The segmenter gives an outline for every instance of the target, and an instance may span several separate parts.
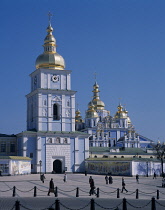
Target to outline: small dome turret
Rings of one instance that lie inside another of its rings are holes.
[[[93,86],[93,92],[92,90],[93,94],[93,97],[92,102],[91,100],[88,104],[88,106],[91,106],[92,103],[94,105],[94,109],[97,110],[103,110],[105,106],[104,102],[100,100],[99,93],[100,92],[99,90],[99,86],[96,81],[95,84]]]
[[[75,113],[75,122],[77,123],[81,122],[82,124],[83,121],[80,110],[78,108]]]
[[[88,106],[88,110],[86,112],[86,118],[98,118],[99,117],[97,112],[95,111],[93,103],[92,103]]]

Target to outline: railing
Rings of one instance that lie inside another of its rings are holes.
[[[41,210],[60,210],[60,206],[66,209],[71,210],[82,210],[88,207],[89,207],[89,210],[97,210],[97,207],[108,210],[127,210],[127,206],[131,206],[132,208],[136,208],[141,209],[145,207],[150,206],[150,209],[152,210],[156,210],[156,207],[161,206],[161,210],[163,208],[165,208],[165,205],[163,205],[157,201],[156,201],[154,197],[151,200],[144,205],[142,206],[137,206],[133,205],[130,201],[128,202],[126,198],[123,198],[121,202],[115,206],[113,207],[108,208],[101,205],[92,198],[90,201],[83,206],[76,209],[73,209],[69,207],[62,203],[61,203],[59,199],[56,199],[54,203],[53,203],[47,207]],[[11,210],[20,210],[20,206],[21,207],[28,210],[36,210],[27,207],[21,204],[20,201],[17,200]]]
[[[138,199],[139,199],[140,196],[144,197],[144,195],[147,196],[151,197],[155,196],[158,201],[161,193],[162,197],[160,198],[164,199],[164,197],[165,193],[159,190],[156,190],[152,192],[145,192],[138,189],[134,190],[136,191],[122,192],[118,187],[116,190],[112,191],[107,191],[109,192],[104,191],[99,188],[98,188],[94,191],[93,195],[94,193],[98,199],[99,198],[101,194],[105,194],[110,196],[114,194],[115,195],[116,193],[116,198],[120,198],[120,197],[122,193],[125,197],[128,196],[135,194],[135,198]],[[17,191],[23,193],[28,193],[32,191],[33,191],[32,195],[34,196],[32,197],[37,197],[37,192],[44,192],[45,194],[49,192],[47,191],[50,189],[44,190],[43,190],[35,186],[31,189],[27,190],[23,190],[19,189],[15,186],[14,187],[7,190],[0,191],[2,193],[8,192],[11,191],[12,193],[12,197],[15,197]],[[56,198],[57,196],[58,198],[58,194],[67,193],[74,192],[75,190],[75,197],[80,197],[82,194],[82,192],[84,197],[84,193],[88,195],[89,195],[89,191],[84,191],[86,190],[81,189],[78,187],[71,190],[65,190],[61,189],[56,186],[53,192]]]

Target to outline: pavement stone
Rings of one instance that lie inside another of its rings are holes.
[[[89,196],[89,175],[85,176],[84,174],[67,174],[67,182],[63,182],[64,174],[45,174],[46,178],[44,184],[40,180],[40,174],[32,174],[30,175],[4,176],[0,177],[0,209],[4,210],[8,210],[15,209],[14,205],[15,205],[16,200],[20,201],[21,209],[37,210],[46,209],[55,203],[56,198],[52,192],[49,197],[47,195],[49,184],[50,179],[53,178],[54,184],[58,189],[58,198],[60,201],[60,210],[67,209],[79,209],[90,210],[90,202],[93,197],[95,201],[95,210],[108,209],[115,209],[115,207],[119,205],[119,209],[123,209],[122,204],[124,198],[126,198],[129,203],[127,206],[127,210],[136,209],[135,206],[145,210],[151,209],[151,198],[155,196],[157,208],[161,210],[165,209],[165,188],[162,188],[162,178],[153,179],[152,177],[139,177],[139,185],[136,181],[135,177],[124,177],[126,185],[127,192],[121,193],[122,181],[122,176],[113,176],[113,184],[106,184],[105,180],[105,176],[101,175],[91,175],[94,179],[96,188],[99,188],[100,193],[98,199],[95,195]],[[38,196],[34,197],[34,186],[38,187],[37,188],[37,195]],[[76,198],[76,190],[77,186],[79,189],[79,196],[80,197]],[[120,198],[117,198],[117,188],[121,189],[120,190]],[[139,199],[136,199],[136,189],[140,190],[139,191]],[[13,189],[14,185],[16,188],[16,194],[13,198]],[[157,198],[157,190],[159,190],[159,201]],[[24,206],[25,208],[21,207]]]

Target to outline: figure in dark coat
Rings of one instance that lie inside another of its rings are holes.
[[[153,179],[156,179],[156,173],[154,171]]]
[[[41,174],[41,180],[44,184],[44,180],[46,179],[44,174]]]
[[[47,195],[50,196],[50,192],[51,192],[55,193],[54,188],[54,184],[53,179],[52,177],[49,183],[49,190]]]
[[[89,185],[92,179],[92,176],[90,176],[89,179]]]
[[[140,175],[136,174],[136,181],[139,185],[139,176]]]
[[[113,183],[113,179],[112,176],[109,176],[109,184],[112,184]]]
[[[96,195],[95,189],[94,180],[92,178],[90,181],[90,189],[89,194],[90,196],[94,194]]]
[[[121,192],[122,194],[124,189],[127,193],[128,191],[125,187],[126,185],[123,177],[122,179],[122,188]]]
[[[107,175],[105,176],[106,184],[108,184],[108,176]]]

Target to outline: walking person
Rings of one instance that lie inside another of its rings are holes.
[[[65,172],[63,181],[66,182],[67,182],[67,176]]]
[[[154,171],[153,179],[156,179],[156,173]]]
[[[136,181],[139,185],[139,176],[140,175],[136,174]]]
[[[122,179],[122,188],[121,192],[122,194],[124,189],[127,193],[128,191],[125,187],[126,185],[123,177]]]
[[[109,177],[109,184],[112,184],[113,183],[113,179],[111,175]]]
[[[47,195],[50,196],[50,192],[53,192],[55,195],[54,186],[53,178],[52,177],[49,183],[49,190]]]
[[[105,176],[106,184],[108,184],[108,180],[109,180],[107,175]]]
[[[44,183],[45,178],[46,179],[44,174],[42,174],[41,177],[41,181]]]
[[[90,187],[89,196],[93,195],[94,193],[96,195],[95,189],[94,180],[92,178],[90,181]]]
[[[92,176],[90,176],[89,179],[89,185],[92,179]]]

